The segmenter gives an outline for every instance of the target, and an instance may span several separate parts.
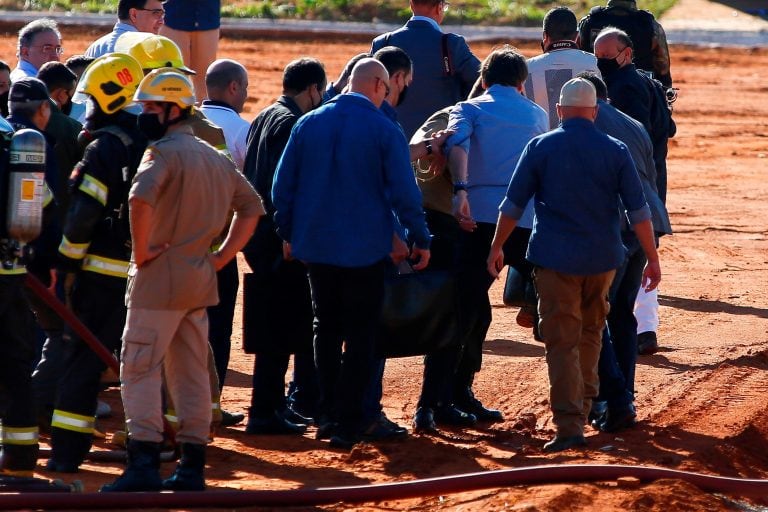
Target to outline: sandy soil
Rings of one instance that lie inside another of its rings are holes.
[[[330,449],[310,433],[300,438],[246,436],[242,426],[221,430],[209,450],[208,483],[215,489],[289,489],[390,482],[478,471],[548,464],[614,463],[650,465],[737,477],[768,478],[768,296],[768,247],[765,224],[768,150],[768,50],[672,48],[672,73],[681,95],[674,109],[679,131],[670,148],[668,205],[677,234],[662,239],[661,250],[664,277],[661,287],[661,353],[638,360],[638,427],[613,436],[588,430],[589,448],[545,456],[540,449],[553,432],[547,401],[547,380],[542,346],[514,322],[515,311],[502,306],[500,283],[493,287],[494,320],[485,346],[485,365],[475,384],[477,397],[503,411],[508,421],[488,428],[448,431],[437,437],[413,436],[400,443],[358,446],[351,453]],[[626,486],[616,482],[516,487],[357,505],[335,504],[318,508],[324,510],[757,510],[768,505],[768,499],[710,494],[681,481],[669,480]],[[282,68],[291,58],[313,54],[325,63],[330,76],[335,76],[349,56],[367,49],[367,44],[328,40],[306,42],[222,40],[219,55],[238,58],[250,71],[251,94],[245,116],[250,119],[278,95]],[[385,381],[385,411],[391,419],[410,426],[419,391],[422,365],[419,357],[389,361]],[[241,353],[238,321],[233,341],[232,363],[223,398],[226,410],[244,411],[249,404],[252,357]],[[90,493],[122,471],[121,464],[87,463],[78,476]],[[65,34],[66,55],[82,52],[92,35]],[[12,61],[14,39],[7,34],[0,40],[0,57]],[[118,389],[105,391],[104,398],[120,411]],[[122,420],[119,416],[100,424],[109,433],[119,428]],[[489,44],[475,44],[472,49],[483,58],[491,48]],[[539,52],[533,44],[521,48],[528,56]],[[40,461],[38,475],[54,478]],[[96,449],[111,449],[108,443],[99,443]],[[173,465],[165,464],[162,471],[169,474]]]

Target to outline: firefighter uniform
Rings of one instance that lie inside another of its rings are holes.
[[[83,80],[83,93],[89,94],[105,115],[89,129],[92,140],[86,148],[82,159],[76,166],[70,178],[71,201],[59,249],[59,268],[65,276],[65,286],[73,311],[111,353],[119,349],[126,312],[124,297],[131,249],[127,202],[129,189],[147,142],[145,137],[136,129],[136,115],[109,107],[115,100],[114,95],[105,95],[103,83],[121,83],[112,73],[119,73],[124,84],[117,96],[129,100],[144,75],[137,63],[128,55],[110,54],[94,62]],[[50,471],[75,472],[91,448],[100,380],[106,365],[87,344],[72,334],[67,346],[64,372],[61,379],[51,424],[52,455],[48,465]]]
[[[39,157],[40,169],[34,172],[46,173],[47,155],[51,150],[39,128],[28,117],[15,115],[9,117],[10,124],[0,119],[0,145],[3,149],[0,155],[0,188],[3,192],[0,196],[0,407],[1,413],[0,442],[2,446],[0,457],[0,474],[19,476],[32,476],[37,460],[39,449],[38,439],[39,435],[31,382],[31,376],[34,357],[34,319],[28,303],[24,284],[27,270],[15,247],[17,240],[11,239],[10,219],[11,215],[10,178],[11,162],[31,161],[20,156],[19,152],[30,156],[34,151]],[[18,81],[11,89],[10,98],[14,103],[21,102],[47,100],[47,91],[40,80],[26,78]],[[37,133],[25,133],[27,141],[33,143],[24,151],[17,151],[12,140],[14,129],[29,128]],[[44,223],[52,218],[54,205],[53,197],[48,186],[43,184],[44,200],[38,206],[48,207],[42,212]],[[40,261],[44,261],[45,252],[41,250]]]

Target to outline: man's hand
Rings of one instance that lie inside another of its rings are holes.
[[[282,249],[283,251],[283,256],[284,260],[289,261],[293,261],[291,244],[289,242],[283,241]]]
[[[642,281],[645,292],[649,292],[656,288],[660,282],[661,278],[661,270],[659,260],[648,261],[644,269]]]
[[[469,232],[475,231],[476,223],[472,218],[469,203],[467,197],[467,191],[461,190],[455,194],[453,201],[453,214],[459,223],[462,230]]]
[[[428,265],[430,258],[431,254],[429,249],[422,249],[414,245],[411,255],[411,261],[419,261],[411,267],[415,270],[421,270],[425,269]]]
[[[144,251],[140,250],[138,246],[134,245],[134,259],[138,268],[140,268],[158,257],[170,247],[169,242],[158,246],[151,246]]]
[[[433,153],[436,155],[444,155],[443,148],[447,139],[456,132],[449,130],[441,130],[433,133],[432,138],[430,139],[432,147]]]
[[[392,250],[390,254],[390,257],[394,264],[398,264],[405,260],[410,255],[410,250],[407,244],[396,234],[393,234],[393,243]]]
[[[490,275],[496,279],[498,279],[501,271],[504,266],[504,256],[502,248],[497,249],[491,248],[487,260],[487,269]]]

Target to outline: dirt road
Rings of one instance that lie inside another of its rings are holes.
[[[242,426],[221,431],[209,450],[208,482],[214,488],[285,489],[376,483],[487,470],[547,464],[614,463],[651,465],[731,476],[768,479],[768,250],[766,221],[768,188],[768,50],[672,48],[672,73],[681,93],[674,112],[679,131],[670,148],[668,205],[676,233],[660,242],[664,276],[661,288],[661,353],[638,360],[638,427],[613,436],[588,430],[589,449],[545,456],[540,449],[553,432],[547,401],[547,381],[542,347],[514,322],[515,311],[502,307],[499,283],[493,287],[494,320],[485,348],[485,365],[476,382],[476,394],[486,403],[501,408],[508,421],[486,428],[447,432],[439,437],[412,436],[399,444],[361,445],[350,453],[331,449],[310,434],[298,439],[255,437],[244,434]],[[734,507],[767,507],[768,499],[713,495],[683,482],[669,480],[640,485],[586,484],[516,487],[351,506],[341,503],[320,509],[337,510],[725,510]],[[333,78],[352,54],[368,49],[366,44],[331,41],[295,42],[223,40],[219,55],[237,58],[250,70],[251,94],[245,116],[250,119],[278,95],[282,68],[291,59],[305,54],[320,58]],[[389,361],[385,381],[385,410],[391,419],[409,426],[420,389],[421,360],[411,358]],[[224,393],[225,409],[243,411],[249,404],[252,358],[240,352],[239,321],[235,331],[231,369]],[[122,471],[120,464],[88,463],[79,474],[90,492]],[[80,53],[92,36],[65,34],[66,55]],[[0,57],[12,61],[14,39],[0,38]],[[106,399],[119,411],[118,389],[105,392]],[[483,58],[491,48],[489,44],[476,44],[472,49]],[[119,427],[120,418],[101,423],[110,432]],[[522,49],[533,56],[539,49],[530,44]]]

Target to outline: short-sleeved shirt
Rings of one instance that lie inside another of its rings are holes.
[[[260,197],[227,156],[192,135],[190,126],[183,124],[171,128],[166,136],[156,141],[147,148],[130,191],[129,200],[139,199],[153,207],[154,225],[150,227],[149,246],[158,246],[168,243],[170,248],[138,270],[133,260],[130,266],[126,302],[128,306],[151,309],[190,309],[214,305],[218,302],[216,272],[209,258],[209,247],[224,227],[231,209],[245,217],[264,215],[264,209]]]
[[[553,128],[560,124],[556,109],[562,86],[580,73],[587,71],[600,74],[597,65],[597,61],[594,55],[577,49],[576,44],[570,41],[559,41],[550,46],[550,50],[541,55],[530,58],[527,62],[529,74],[524,85],[525,95],[544,109],[549,117],[549,127]]]

